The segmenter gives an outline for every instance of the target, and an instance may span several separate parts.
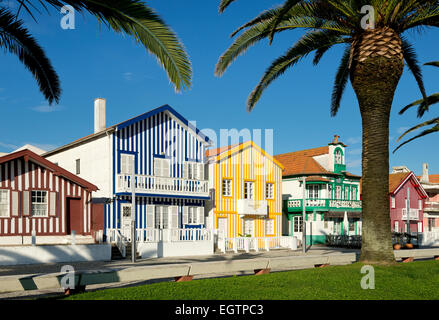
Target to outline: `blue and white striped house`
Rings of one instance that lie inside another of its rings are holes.
[[[169,106],[165,105],[110,127],[105,127],[105,99],[95,99],[95,130],[93,134],[46,153],[44,157],[77,175],[95,184],[99,188],[92,202],[105,204],[105,233],[107,240],[119,242],[131,239],[130,227],[132,219],[132,192],[135,192],[135,219],[139,252],[144,256],[156,256],[194,254],[206,254],[205,250],[196,247],[198,240],[211,240],[211,234],[205,230],[204,206],[209,197],[208,181],[205,177],[205,150],[210,144],[209,138],[182,116]],[[163,242],[167,243],[187,241],[187,248],[180,242],[178,251],[174,252],[163,247]],[[133,176],[135,181],[133,191],[131,183]]]

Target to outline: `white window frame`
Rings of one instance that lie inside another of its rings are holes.
[[[225,197],[232,197],[232,179],[223,179],[222,182],[222,195]]]
[[[266,198],[269,199],[274,199],[274,183],[266,183]]]
[[[294,228],[293,232],[296,233],[301,233],[303,230],[303,216],[294,216],[293,219],[293,228]]]
[[[253,200],[255,196],[255,182],[253,181],[245,181],[244,184],[244,199]]]
[[[48,217],[49,198],[49,194],[47,190],[31,190],[31,208],[30,213],[31,217]],[[36,214],[35,215],[34,208],[35,210],[37,205],[45,205],[45,213],[44,215]],[[38,194],[40,193],[45,193],[45,202],[34,202],[34,197],[39,198],[40,198],[43,196]],[[35,192],[35,197],[34,195]]]
[[[399,232],[399,221],[395,221],[394,224],[394,232]]]
[[[337,149],[335,152],[335,163],[338,164],[342,164],[342,153],[340,149]]]
[[[0,199],[0,205],[1,207],[6,206],[7,210],[6,209],[6,214],[2,213],[1,209],[0,212],[0,218],[9,218],[10,216],[10,190],[8,189],[0,189],[0,194],[1,192]],[[6,194],[6,198],[3,204],[3,194]]]
[[[341,200],[342,194],[341,186],[340,185],[336,185],[338,186],[335,186],[334,195],[335,199],[340,200]]]
[[[130,174],[134,174],[134,166],[135,156],[134,154],[124,153],[120,153],[120,173],[129,175]]]
[[[349,188],[350,187],[346,186],[344,188],[344,196],[343,194],[344,200],[349,200],[349,192],[350,194],[349,189]]]
[[[243,224],[244,231],[243,229],[244,233],[245,236],[249,235],[252,237],[254,237],[255,231],[255,220],[252,218],[247,218],[245,219],[244,220],[244,226]],[[251,233],[247,233],[248,229],[250,229],[250,232]],[[249,227],[250,225],[250,228]]]
[[[396,201],[395,196],[391,196],[391,208],[396,208]]]
[[[155,157],[154,160],[154,175],[158,177],[170,177],[171,170],[170,159],[165,158],[161,158]],[[166,166],[168,170],[164,170],[166,169],[164,165],[162,164],[166,163]]]
[[[352,187],[352,200],[357,200],[357,189],[356,187]]]
[[[188,207],[188,225],[195,225],[199,224],[198,221],[198,207],[190,207],[192,206]]]
[[[421,210],[423,209],[422,204],[423,201],[420,199],[418,201],[418,209]]]
[[[274,219],[266,219],[266,235],[273,235],[275,234],[274,229]]]
[[[157,229],[169,229],[170,223],[170,210],[169,206],[160,205],[156,205],[154,208],[154,228]],[[165,221],[164,217],[166,217],[166,224],[164,223]],[[166,208],[166,212],[164,212],[165,210],[164,209]]]
[[[309,184],[307,187],[307,194],[308,192],[307,198],[310,199],[318,199],[320,194],[320,185],[318,184]]]

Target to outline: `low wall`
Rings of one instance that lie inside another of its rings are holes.
[[[63,236],[35,236],[36,245],[59,245],[72,244],[73,239],[72,235],[67,235]],[[0,236],[0,245],[32,245],[32,236],[23,236]],[[90,235],[75,235],[75,244],[90,244],[94,243],[94,238]]]
[[[80,245],[57,245],[23,246],[0,246],[0,265],[34,264],[70,262],[91,261],[111,261],[111,244],[90,244],[86,245],[82,244]]]
[[[142,258],[174,257],[181,256],[209,255],[214,253],[214,246],[213,241],[183,241],[179,242],[162,242],[140,243],[137,244],[137,250]]]

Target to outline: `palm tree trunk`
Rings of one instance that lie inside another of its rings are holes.
[[[362,218],[363,224],[361,257],[360,261],[371,263],[386,263],[395,261],[392,246],[389,197],[389,123],[391,106],[396,88],[402,74],[404,63],[402,55],[402,47],[400,37],[393,30],[383,29],[366,32],[363,36],[352,44],[351,65],[350,75],[352,84],[358,99],[362,120],[363,135],[362,170]]]

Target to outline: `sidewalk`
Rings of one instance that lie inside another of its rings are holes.
[[[302,250],[293,251],[285,249],[267,251],[260,252],[215,254],[204,256],[194,256],[176,257],[145,259],[139,259],[135,264],[129,260],[103,261],[49,264],[35,265],[0,266],[0,277],[4,276],[19,275],[31,275],[57,273],[61,271],[61,267],[68,264],[74,267],[75,271],[82,271],[103,270],[107,269],[118,270],[135,267],[157,265],[172,265],[199,262],[230,261],[244,259],[267,258],[295,256],[299,256],[303,255]],[[50,290],[34,290],[5,293],[0,293],[0,299],[32,299],[38,297],[63,294],[63,289],[52,289]],[[87,291],[108,288],[132,286],[174,280],[173,279],[161,279],[149,280],[141,282],[123,282],[93,285],[87,286]],[[325,255],[329,254],[355,252],[359,255],[359,250],[353,250],[338,248],[332,248],[320,246],[315,246],[307,251],[306,255]],[[210,274],[202,276],[195,276],[194,279],[230,276],[233,274]],[[271,270],[274,272],[284,270]]]

